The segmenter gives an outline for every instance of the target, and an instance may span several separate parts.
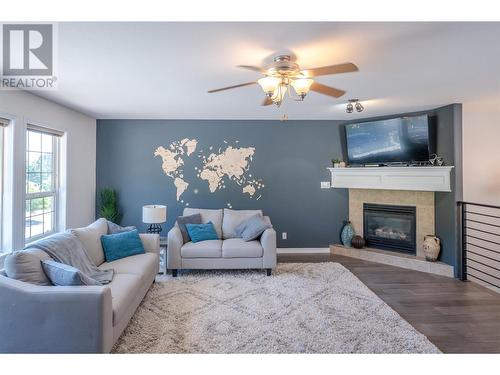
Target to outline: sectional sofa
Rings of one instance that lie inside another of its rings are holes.
[[[104,261],[104,255],[100,241],[100,236],[107,233],[107,221],[100,219],[80,231],[84,235],[80,237],[90,258],[102,269],[114,268],[114,276],[112,282],[104,286],[40,286],[9,278],[3,270],[0,271],[0,353],[105,353],[110,352],[152,284],[158,272],[160,244],[158,234],[140,234],[146,253],[123,258],[109,263]]]

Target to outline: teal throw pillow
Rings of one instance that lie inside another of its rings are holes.
[[[188,232],[189,236],[194,243],[206,240],[217,240],[218,238],[216,231],[212,222],[209,222],[205,224],[191,224],[189,223],[185,224]]]
[[[110,262],[119,259],[138,254],[144,254],[145,251],[137,230],[133,230],[120,233],[101,236],[101,242],[104,252],[106,262]]]

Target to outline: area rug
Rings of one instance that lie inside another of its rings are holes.
[[[348,270],[338,263],[295,263],[279,264],[271,277],[267,277],[264,271],[198,271],[181,272],[178,278],[164,277],[153,285],[125,331],[112,350],[116,353],[439,353],[438,349],[423,335],[416,330],[370,290]]]

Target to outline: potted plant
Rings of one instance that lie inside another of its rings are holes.
[[[339,159],[334,158],[334,159],[331,160],[333,168],[334,166],[334,168],[338,168],[340,167],[340,163],[343,162]]]
[[[115,190],[111,188],[106,188],[101,191],[100,197],[101,201],[100,216],[114,223],[119,224],[120,218],[120,214],[118,208],[118,199],[117,194]]]

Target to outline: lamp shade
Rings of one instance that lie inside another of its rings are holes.
[[[158,224],[166,222],[167,214],[167,207],[163,205],[145,205],[143,207],[142,222],[149,224]]]
[[[269,95],[271,94],[277,89],[281,82],[281,79],[280,79],[276,77],[269,76],[265,76],[267,77],[262,78],[257,81],[258,83],[261,87],[264,92]]]
[[[304,95],[304,96],[309,92],[311,85],[315,82],[311,79],[307,78],[299,78],[292,81],[291,84],[295,90],[298,95]]]

